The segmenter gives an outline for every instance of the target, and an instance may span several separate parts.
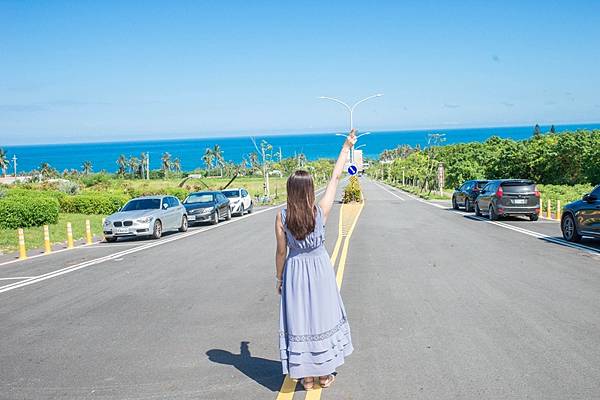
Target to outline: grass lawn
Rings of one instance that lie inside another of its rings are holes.
[[[66,224],[71,221],[74,240],[85,238],[85,220],[89,218],[91,225],[92,233],[98,236],[102,235],[102,220],[103,216],[97,215],[69,214],[60,213],[58,224],[49,225],[50,239],[52,243],[65,243],[67,239]],[[0,229],[0,252],[5,253],[13,252],[18,250],[18,241],[17,230],[7,229]],[[43,227],[25,228],[25,241],[27,249],[43,248],[44,244],[43,239]]]

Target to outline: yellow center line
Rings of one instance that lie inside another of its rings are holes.
[[[335,267],[335,262],[341,247],[341,252],[336,275],[336,281],[339,290],[341,287],[348,251],[350,238],[354,230],[360,214],[364,206],[364,201],[359,204],[343,204],[340,210],[338,229],[338,236],[331,257],[332,266]],[[297,381],[286,375],[281,388],[275,400],[292,400],[297,386]],[[305,400],[320,400],[322,391],[317,378],[313,389],[306,392]],[[343,213],[346,208],[347,213]]]
[[[340,211],[338,229],[338,235],[334,248],[333,252],[331,256],[331,261],[332,265],[336,265],[335,264],[343,237],[343,219],[342,215],[343,211],[343,207],[344,206],[340,207]]]

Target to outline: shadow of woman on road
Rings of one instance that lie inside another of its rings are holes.
[[[282,372],[282,368],[280,362],[252,356],[249,349],[249,342],[243,340],[240,344],[240,354],[235,354],[225,350],[217,349],[213,349],[205,352],[210,361],[221,364],[234,366],[238,370],[258,383],[272,391],[277,392],[281,387],[284,376]]]

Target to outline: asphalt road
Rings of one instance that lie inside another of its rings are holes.
[[[495,224],[447,209],[447,204],[431,204],[362,178],[366,203],[350,242],[342,290],[353,333],[355,352],[341,369],[333,387],[322,392],[322,399],[598,399],[600,394],[600,258],[596,242],[586,243],[591,249],[568,247],[555,239],[557,223],[512,221]],[[0,278],[37,276],[42,278],[21,280],[22,287],[7,286],[17,281],[0,281],[0,399],[275,399],[282,382],[278,353],[278,298],[274,290],[274,208],[215,227],[199,227],[185,235],[175,234],[157,241],[104,244],[0,266]],[[336,239],[339,205],[335,206],[327,231],[327,246],[330,252]],[[305,399],[305,393],[298,390],[293,399]]]

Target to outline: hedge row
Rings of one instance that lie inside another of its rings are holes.
[[[11,229],[23,228],[57,223],[59,214],[59,203],[57,199],[50,197],[37,197],[9,196],[0,200],[0,228]]]
[[[70,196],[65,196],[60,199],[60,208],[61,212],[68,213],[93,214],[108,215],[118,211],[129,199],[129,197],[125,195],[105,194],[95,193],[97,194],[85,194]]]

